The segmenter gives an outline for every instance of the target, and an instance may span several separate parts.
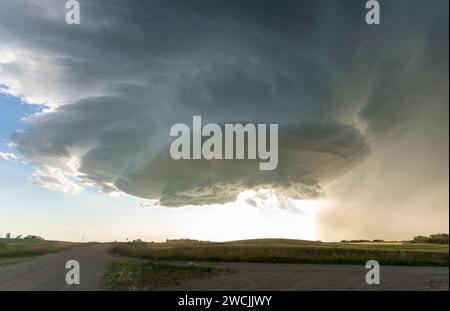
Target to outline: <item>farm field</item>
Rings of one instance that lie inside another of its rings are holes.
[[[0,265],[12,264],[23,260],[29,257],[68,250],[72,248],[86,244],[87,243],[76,243],[57,241],[36,240],[28,239],[8,239],[0,238]]]
[[[385,265],[434,266],[448,266],[449,244],[412,243],[408,242],[372,242],[350,243],[335,242],[331,243],[325,242],[283,239],[257,239],[225,242],[208,242],[188,240],[180,240],[161,243],[147,243],[143,242],[123,243],[115,243],[112,250],[116,253],[127,256],[142,258],[152,260],[174,260],[242,262],[300,263],[316,264],[363,264],[369,260],[376,260]]]

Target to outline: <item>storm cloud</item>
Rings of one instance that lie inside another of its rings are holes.
[[[44,104],[49,110],[28,118],[26,128],[13,135],[11,142],[24,158],[37,166],[36,181],[50,188],[73,192],[82,187],[99,186],[104,192],[121,192],[144,198],[157,199],[166,206],[200,205],[233,201],[241,190],[267,188],[291,198],[316,198],[324,195],[323,186],[361,166],[387,144],[410,139],[405,151],[415,144],[410,138],[421,130],[428,130],[430,137],[420,140],[431,159],[448,156],[448,1],[399,1],[383,3],[382,25],[370,26],[364,23],[364,2],[358,1],[129,1],[82,1],[81,25],[65,25],[64,20],[64,1],[3,1],[0,5],[0,83],[4,85],[3,91],[20,96],[27,102]],[[275,171],[259,172],[256,161],[203,161],[173,160],[169,158],[170,128],[175,123],[190,123],[193,115],[201,115],[205,122],[253,122],[276,123],[280,125],[279,166]],[[439,170],[449,165],[443,162],[429,179],[446,181]]]

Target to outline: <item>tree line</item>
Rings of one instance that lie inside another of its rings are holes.
[[[16,239],[33,240],[46,240],[42,237],[37,235],[28,235],[24,237],[21,236],[23,235],[18,235],[14,237],[13,237],[11,233],[6,233],[4,237],[6,239]],[[1,239],[1,235],[0,233],[0,237]]]

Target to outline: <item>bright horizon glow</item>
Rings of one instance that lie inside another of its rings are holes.
[[[210,218],[209,212],[205,215],[203,223],[198,222],[198,226],[193,227],[191,233],[193,238],[202,240],[223,241],[262,238],[284,238],[314,240],[318,239],[317,231],[317,216],[324,203],[319,200],[294,200],[289,198],[276,196],[277,194],[266,189],[262,189],[258,191],[247,190],[240,193],[235,202],[198,207],[188,206],[181,209],[197,210],[198,209],[212,210],[212,215],[215,219]]]
[[[280,238],[314,240],[319,239],[317,215],[329,204],[325,201],[317,200],[293,200],[286,198],[281,198],[266,190],[242,192],[234,202],[203,206],[188,206],[177,208],[160,207],[151,202],[127,195],[112,197],[96,191],[85,191],[72,195],[45,189],[24,179],[20,188],[31,195],[27,196],[21,195],[7,183],[0,190],[0,194],[4,199],[0,209],[2,215],[8,214],[7,218],[0,218],[1,236],[10,231],[13,236],[33,234],[41,235],[48,240],[63,240],[77,242],[97,241],[102,242],[139,240],[160,242],[170,239],[185,238],[214,241],[224,241],[263,238]],[[6,170],[4,177],[13,183],[11,175],[18,172]],[[28,166],[18,161],[13,163],[23,169]],[[16,206],[12,210],[7,207]],[[6,162],[2,161],[0,166]]]

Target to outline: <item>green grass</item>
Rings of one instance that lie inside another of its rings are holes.
[[[77,246],[81,246],[81,243],[75,243],[55,241],[36,240],[14,239],[4,239],[0,238],[0,265],[2,261],[4,265],[5,264],[12,261],[12,259],[17,260],[22,257],[26,257],[39,255],[67,250]]]
[[[130,261],[126,262],[115,263],[110,267],[106,277],[106,282],[107,288],[111,290],[128,291],[153,290],[166,286],[177,284],[183,280],[197,278],[202,278],[209,277],[217,273],[216,269],[205,267],[195,266],[185,267],[162,264],[147,261],[143,262]]]
[[[376,260],[385,265],[448,266],[449,245],[421,243],[395,243],[391,242],[347,243],[328,243],[298,240],[280,239],[260,239],[258,240],[247,240],[217,243],[197,241],[184,241],[164,243],[115,243],[113,251],[122,255],[154,260],[181,260],[204,261],[231,261],[288,263],[363,264],[369,260]]]

